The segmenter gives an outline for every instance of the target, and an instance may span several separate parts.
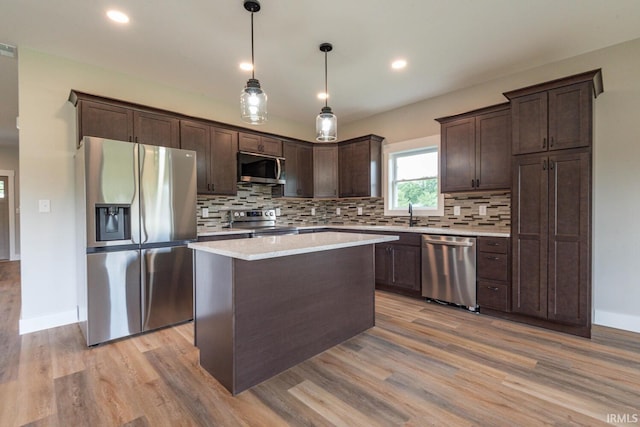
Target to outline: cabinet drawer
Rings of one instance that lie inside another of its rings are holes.
[[[487,252],[507,254],[508,250],[508,238],[497,238],[483,237],[479,237],[478,242],[478,250],[481,252]]]
[[[504,281],[508,281],[508,255],[506,254],[491,253],[479,252],[478,255],[477,265],[478,277],[480,279],[484,279]]]
[[[489,308],[505,312],[509,311],[509,298],[508,285],[501,283],[490,282],[484,281],[478,281],[477,300],[481,310],[484,308]]]
[[[384,233],[394,235],[400,236],[398,241],[390,242],[388,243],[394,244],[398,244],[414,246],[421,246],[421,235],[416,233]]]

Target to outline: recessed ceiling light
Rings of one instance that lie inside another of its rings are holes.
[[[252,71],[253,67],[254,66],[250,63],[246,62],[241,62],[239,66],[241,70],[246,71]]]
[[[107,13],[108,18],[115,22],[123,24],[125,24],[129,22],[129,17],[124,13],[120,11],[116,10],[108,10]]]
[[[392,62],[391,67],[396,70],[402,69],[406,67],[407,65],[407,61],[403,59],[399,59]]]
[[[317,94],[317,98],[321,100],[324,100],[329,98],[329,96],[328,94],[324,92],[321,92]]]

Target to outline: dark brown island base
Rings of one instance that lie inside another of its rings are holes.
[[[374,326],[374,244],[397,240],[397,236],[328,232],[197,243],[188,245],[195,250],[195,344],[200,352],[200,365],[235,395]]]

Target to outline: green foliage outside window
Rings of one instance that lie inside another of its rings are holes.
[[[436,208],[438,199],[438,184],[437,179],[433,179],[428,179],[412,181],[399,182],[396,187],[397,193],[397,198],[396,207],[407,207],[410,202],[415,207],[423,207]]]

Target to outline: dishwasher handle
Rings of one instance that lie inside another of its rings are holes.
[[[422,236],[423,244],[432,244],[446,246],[470,247],[474,246],[474,239],[447,240],[433,239],[427,236]]]

